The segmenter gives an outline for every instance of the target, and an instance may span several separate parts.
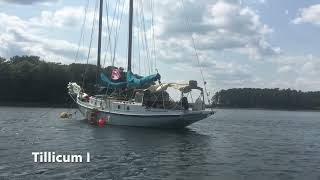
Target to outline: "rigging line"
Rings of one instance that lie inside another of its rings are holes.
[[[114,29],[110,28],[109,17],[109,5],[109,1],[107,1],[107,5],[105,6],[108,6],[108,7],[106,7],[107,19],[107,26],[106,26],[108,34],[108,41],[105,43],[109,43],[106,46],[106,51],[108,51],[108,47],[109,47],[110,53],[110,59],[112,62],[112,46],[111,37],[113,30]],[[117,8],[119,3],[119,0],[117,0],[115,6],[115,11],[113,13],[111,25],[112,28],[114,23],[115,19],[115,16],[117,12]],[[105,64],[107,53],[105,53],[104,61],[104,65]]]
[[[207,97],[208,102],[210,103],[209,96],[208,91],[207,93],[206,82],[204,76],[202,67],[201,65],[199,56],[198,51],[195,44],[195,40],[192,34],[191,36],[193,48],[195,52],[196,58],[198,62],[198,64],[200,71],[204,86],[206,95]],[[188,16],[186,16],[186,23],[187,27],[191,33],[190,26],[190,22]],[[186,10],[184,3],[184,0],[181,0],[182,5],[184,10]]]
[[[141,2],[141,10],[142,16],[141,14],[142,19],[143,29],[143,39],[145,47],[146,54],[147,58],[147,62],[148,66],[149,75],[151,74],[150,67],[150,53],[147,39],[146,34],[147,36],[145,22],[144,11],[142,3],[142,0]]]
[[[143,35],[145,43],[146,53],[147,57],[148,67],[149,74],[151,74],[152,61],[149,45],[148,46],[147,34],[145,26],[145,22],[144,13],[143,16],[143,28],[144,32]]]
[[[97,10],[99,2],[99,0],[96,0],[96,2],[94,14],[92,25],[90,40],[88,53],[87,58],[85,70],[83,77],[82,87],[84,88],[85,77],[88,70],[89,59],[90,57],[92,44],[94,32],[95,25],[96,19]]]
[[[115,9],[113,13],[111,27],[112,27],[111,32],[110,29],[109,23],[108,22],[108,26],[107,26],[110,32],[110,33],[109,34],[109,39],[110,47],[109,45],[110,51],[110,59],[112,66],[115,64],[112,64],[113,54],[112,56],[112,51],[113,47],[112,46],[112,42],[111,37],[113,33],[113,25],[115,21],[115,17],[117,13],[117,11],[119,4],[119,0],[117,0],[115,5],[114,8]]]
[[[140,0],[139,3],[140,1],[139,12],[139,18],[138,16],[139,22],[139,42],[141,42],[141,46],[142,46],[140,49],[140,54],[142,50],[142,54],[144,51],[143,51],[145,48],[144,42],[142,36],[143,36],[142,31],[142,27],[141,23],[142,25],[141,11],[142,1]],[[141,59],[143,60],[143,65],[144,75],[145,75],[149,74],[147,73],[146,58]],[[146,55],[144,54],[140,55],[142,56]]]
[[[80,38],[78,43],[78,47],[75,58],[75,63],[78,59],[79,53],[81,45],[81,42],[84,38],[83,39],[84,35],[84,30],[86,22],[87,14],[87,12],[90,0],[87,0],[86,6],[84,10],[84,14],[85,14],[83,22],[81,29]]]
[[[151,8],[152,14],[150,15],[152,15],[151,19],[152,33],[153,45],[153,49],[154,61],[155,69],[157,69],[157,64],[156,51],[155,42],[155,38],[154,23],[154,0],[151,0]]]
[[[106,6],[106,10],[107,18],[106,16],[107,21],[106,32],[107,30],[108,37],[108,41],[106,41],[105,49],[104,64],[105,67],[105,63],[107,58],[107,53],[109,49],[110,51],[110,55],[111,53],[112,46],[111,41],[112,28],[110,31],[109,14],[109,8],[110,6],[109,1],[107,1]],[[112,24],[111,26],[113,26]],[[113,22],[112,23],[113,25]]]
[[[107,17],[106,15],[107,26],[105,27],[107,34],[107,39],[105,43],[106,43],[105,47],[104,62],[104,67],[105,65],[108,53],[109,51],[110,53],[110,60],[112,57],[111,53],[112,51],[112,45],[111,38],[113,31],[113,21],[114,23],[113,19],[110,25],[109,14],[110,14],[111,17],[111,13],[109,13],[112,9],[110,4],[109,1],[107,1],[106,6],[106,13]],[[113,13],[112,18],[114,15]],[[111,25],[111,29],[110,27]]]
[[[194,103],[193,97],[191,92],[190,94],[192,104],[193,103]]]
[[[143,5],[141,0],[139,1],[140,3],[140,5],[139,14],[140,12],[139,17],[140,19],[139,24],[140,22],[139,26],[143,26],[141,25],[142,21],[142,15],[143,17],[142,11],[142,7]],[[144,75],[147,75],[148,74],[147,69],[147,62],[146,64],[147,60],[147,55],[143,60],[143,62],[144,66],[143,64],[144,70]],[[140,39],[141,38],[142,49],[144,50],[145,53],[145,43],[143,39],[143,35],[142,31],[139,30],[139,31],[141,35]],[[143,54],[146,55],[146,54],[147,53]]]
[[[131,65],[132,72],[135,72],[136,68],[135,70],[136,66],[135,63],[132,63],[136,59],[135,55],[136,57],[135,50],[136,46],[135,45],[135,38],[136,40],[134,28],[135,27],[136,19],[134,18],[135,10],[134,12],[135,8],[133,8],[133,12],[132,14],[133,18],[132,25],[133,26],[132,33],[132,52]]]
[[[115,11],[113,15],[112,26],[113,28],[113,24],[116,19],[118,19],[120,11],[120,2],[121,1],[117,0],[115,7]],[[113,66],[114,66],[114,62],[115,54],[113,54],[113,49],[115,48],[115,44],[114,43],[113,48],[110,48],[110,52],[111,58],[110,56],[111,60],[110,58],[112,65]],[[114,39],[116,39],[116,34],[118,27],[118,22],[114,29],[115,32],[113,33],[114,35]],[[112,43],[112,40],[109,41]]]
[[[139,71],[140,76],[141,74],[141,59],[140,44],[140,21],[138,17],[139,17],[139,12],[137,7],[136,13],[136,17],[137,23],[138,28],[137,28],[138,30],[137,37],[138,53]],[[139,6],[139,2],[137,5]]]
[[[124,7],[125,3],[125,0],[124,0],[122,4],[122,11],[120,17],[120,18],[117,29],[116,30],[115,37],[114,42],[115,40],[114,45],[114,52],[113,50],[114,56],[112,62],[113,65],[115,61],[116,50],[117,48],[117,44],[119,37],[119,33],[122,22],[122,18],[124,13],[124,9],[125,5]],[[120,13],[119,11],[117,19],[119,19],[119,15]]]
[[[105,47],[105,51],[103,63],[103,67],[105,67],[105,64],[107,55],[108,49],[110,45],[111,37],[110,39],[110,34],[111,32],[109,30],[109,1],[107,1],[105,6],[107,7],[105,7],[106,11],[106,15],[107,23],[106,30],[108,37],[108,41],[106,41]]]

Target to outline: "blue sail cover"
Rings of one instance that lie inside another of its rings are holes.
[[[153,75],[147,76],[145,77],[133,74],[131,71],[128,71],[127,74],[127,82],[112,82],[107,76],[102,73],[101,72],[100,76],[102,83],[103,86],[108,87],[113,89],[122,88],[127,88],[125,87],[132,88],[139,88],[148,83],[150,83],[161,79],[161,77],[158,73]]]
[[[133,74],[131,71],[128,71],[127,74],[127,79],[128,85],[126,85],[130,88],[134,87],[137,88],[141,87],[146,84],[149,83],[156,81],[161,79],[161,77],[159,73],[152,75],[151,75],[144,77]]]

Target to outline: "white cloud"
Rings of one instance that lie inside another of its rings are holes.
[[[57,2],[59,0],[0,0],[0,2],[12,3],[25,5],[29,5],[39,3],[46,3],[50,2],[49,3],[53,2]]]
[[[260,3],[266,3],[268,1],[264,0],[259,0]]]
[[[163,63],[171,65],[177,73],[186,71],[200,76],[198,62],[195,55],[191,37],[195,38],[195,43],[202,67],[205,73],[205,78],[211,87],[218,88],[247,87],[288,87],[306,90],[313,90],[319,87],[317,80],[319,76],[320,63],[317,57],[311,56],[286,56],[282,54],[280,48],[272,46],[267,37],[273,33],[273,29],[261,21],[259,14],[251,8],[239,6],[236,0],[222,1],[201,0],[203,1],[184,0],[185,4],[183,9],[179,1],[163,0],[165,1],[156,1],[155,23],[157,59]],[[38,55],[45,59],[66,63],[72,63],[77,50],[77,44],[59,37],[55,33],[49,34],[44,33],[53,28],[61,33],[82,25],[84,7],[65,7],[60,9],[42,12],[39,16],[28,19],[23,19],[16,16],[11,16],[0,12],[0,56],[8,56],[29,54]],[[278,75],[277,79],[271,81],[254,72],[256,63],[262,66],[265,61],[245,61],[246,57],[253,59],[272,59],[272,62],[266,61],[275,67],[269,72],[265,72],[267,76]],[[147,39],[151,40],[150,18],[146,17]],[[85,57],[88,51],[88,47],[82,47],[80,51],[80,56]],[[126,68],[125,59],[120,57],[118,63]],[[93,11],[89,10],[88,21],[93,18]],[[216,55],[222,52],[232,56],[223,57]],[[92,59],[96,58],[96,50],[92,50]],[[151,16],[150,12],[145,8],[145,15]],[[186,27],[186,19],[190,21]],[[88,27],[93,24],[87,23]],[[167,71],[162,69],[163,73]]]
[[[58,10],[54,12],[48,11],[42,11],[40,19],[36,18],[31,19],[36,22],[37,21],[44,25],[51,25],[61,27],[67,26],[71,27],[77,25],[79,25],[83,20],[84,8],[80,7],[62,7],[64,8]]]
[[[81,6],[76,7],[72,6],[65,6],[64,8],[58,9],[54,11],[50,11],[46,10],[42,11],[40,16],[31,18],[29,21],[31,23],[35,26],[39,26],[61,28],[72,28],[74,29],[76,27],[80,28],[84,22],[84,19],[86,19],[85,26],[88,30],[92,28],[93,19],[95,18],[96,22],[96,26],[98,22],[98,14],[95,15],[94,11],[93,9],[89,9],[85,10],[85,8]],[[113,28],[117,27],[120,23],[121,22],[117,19],[113,19],[113,17],[109,17],[109,28]],[[103,17],[103,23],[105,29],[108,25],[106,16]],[[85,11],[87,11],[86,18],[85,15]]]
[[[280,87],[293,88],[303,90],[319,90],[319,86],[320,82],[318,78],[320,75],[319,68],[320,70],[320,57],[316,57],[311,54],[307,55],[295,56],[280,56],[271,62],[278,67],[277,72],[277,80],[274,81],[273,84],[276,87]],[[285,87],[284,83],[285,81]]]
[[[0,27],[0,42],[2,45],[0,48],[0,56],[10,57],[16,55],[37,55],[52,61],[59,61],[65,63],[69,63],[73,61],[75,55],[78,48],[76,44],[69,42],[65,40],[60,40],[53,38],[48,38],[44,36],[39,35],[42,29],[35,26],[33,22],[26,20],[24,20],[16,16],[11,16],[4,13],[0,13],[0,22],[3,26]],[[80,48],[80,57],[84,57],[89,50],[86,48]]]
[[[177,1],[166,1],[156,1],[155,20],[157,59],[163,63],[172,64],[175,70],[182,73],[188,71],[200,76],[198,63],[193,46],[192,37],[194,38],[197,51],[201,61],[200,65],[203,69],[207,80],[212,88],[222,87],[226,88],[247,86],[252,87],[265,85],[262,79],[255,74],[251,63],[245,64],[233,58],[215,56],[223,52],[244,58],[259,59],[268,59],[277,56],[281,54],[280,48],[272,46],[267,40],[269,35],[273,33],[273,29],[266,24],[261,22],[259,14],[255,11],[248,7],[243,7],[239,5],[237,0],[219,1],[204,0],[200,1],[189,0]],[[151,15],[150,11],[145,14]],[[183,6],[180,2],[184,2]],[[147,17],[149,22],[150,18]],[[150,32],[150,28],[147,33]]]
[[[289,15],[289,10],[285,10],[284,14],[285,12],[285,15]]]
[[[226,1],[220,1],[216,2],[208,1],[185,1],[184,5],[182,6],[175,2],[163,2],[158,6],[163,16],[158,17],[156,23],[157,25],[158,39],[168,42],[168,43],[173,42],[167,39],[174,39],[177,47],[178,45],[185,44],[192,47],[191,36],[195,38],[199,50],[206,51],[214,51],[229,50],[238,53],[244,54],[254,59],[260,59],[280,54],[280,48],[274,47],[266,40],[268,35],[274,31],[267,25],[262,23],[258,14],[248,7],[244,8],[235,3],[231,3]]]
[[[12,27],[14,28],[25,29],[27,26],[28,28],[29,23],[23,20],[16,16],[11,16],[4,13],[0,13],[0,25],[1,23],[0,29],[5,30],[3,29]]]
[[[292,67],[288,65],[284,65],[286,66],[280,66],[282,67],[278,68],[278,72],[281,73],[287,73],[291,71],[292,71]]]
[[[320,4],[316,4],[306,8],[300,9],[299,12],[298,17],[293,20],[292,22],[295,24],[309,23],[317,25],[320,25]]]
[[[75,57],[78,50],[78,44],[70,41],[70,39],[66,40],[65,37],[57,36],[59,33],[72,30],[78,32],[83,22],[84,15],[83,14],[84,8],[80,7],[66,7],[53,11],[42,11],[41,16],[28,19],[23,19],[19,17],[6,14],[7,13],[0,13],[0,36],[0,56],[9,57],[17,55],[36,55],[48,61],[54,61],[68,64],[75,62]],[[83,63],[85,63],[89,48],[82,44],[79,52],[78,60]],[[92,21],[94,12],[88,9],[87,23],[86,24],[87,30],[91,32]],[[95,42],[91,48],[90,63],[95,63],[96,55]],[[118,55],[116,61],[122,65],[124,64],[124,58],[120,55]],[[111,28],[115,28],[120,23],[116,19],[113,23]],[[47,33],[50,32],[50,28],[54,29],[55,33]],[[108,58],[110,57],[109,52],[105,52]],[[82,43],[87,45],[90,43],[86,42],[82,42]],[[114,32],[110,35],[114,37]],[[84,39],[88,41],[88,37]],[[106,56],[102,53],[102,57]]]

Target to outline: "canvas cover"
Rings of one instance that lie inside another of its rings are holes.
[[[130,71],[128,72],[127,73],[127,81],[121,82],[114,82],[111,80],[103,73],[100,74],[101,81],[101,85],[108,87],[112,89],[123,88],[140,88],[146,84],[148,83],[152,83],[153,82],[161,79],[161,78],[160,74],[156,74],[148,76],[145,76],[145,77],[134,74]]]
[[[165,91],[170,87],[180,91],[183,93],[188,93],[192,91],[193,89],[197,89],[201,91],[202,91],[202,88],[198,87],[191,86],[188,84],[171,83],[161,83],[163,84],[154,85],[150,86],[147,90],[149,90],[151,92],[158,92]]]

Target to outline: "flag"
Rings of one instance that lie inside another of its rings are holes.
[[[121,78],[121,74],[119,69],[118,68],[114,68],[112,71],[111,78],[113,80],[119,80]]]

